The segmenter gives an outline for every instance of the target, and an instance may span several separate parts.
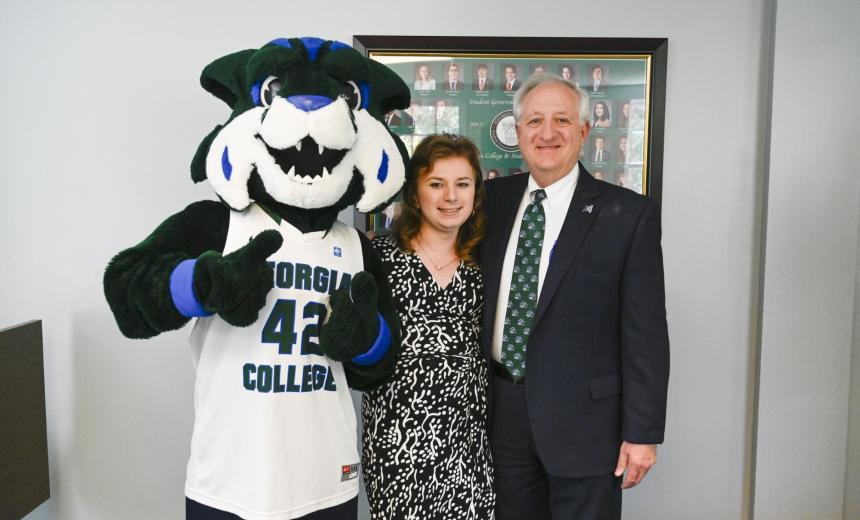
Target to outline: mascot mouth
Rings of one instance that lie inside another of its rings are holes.
[[[311,136],[306,136],[293,147],[282,149],[277,149],[270,146],[259,135],[254,136],[265,145],[268,152],[281,169],[290,179],[303,184],[311,184],[331,175],[332,170],[342,161],[348,150],[338,150],[330,149],[318,144]]]

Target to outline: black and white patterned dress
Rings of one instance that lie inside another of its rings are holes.
[[[382,259],[401,322],[402,350],[392,378],[384,385],[364,395],[362,406],[363,423],[363,473],[373,520],[418,519],[484,520],[490,518],[495,499],[492,483],[492,464],[487,433],[487,366],[478,342],[482,301],[482,278],[477,266],[461,263],[449,285],[442,290],[417,255],[402,253],[391,236],[374,239],[374,244]]]

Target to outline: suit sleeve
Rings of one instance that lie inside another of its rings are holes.
[[[378,311],[382,316],[388,326],[391,333],[391,342],[388,349],[384,355],[377,363],[370,365],[361,365],[351,362],[343,363],[348,384],[352,388],[362,391],[370,390],[382,384],[393,372],[400,349],[400,323],[397,316],[386,274],[379,256],[367,238],[360,232],[360,237],[365,270],[373,276],[378,289]]]
[[[622,436],[625,441],[640,444],[655,444],[663,442],[664,434],[669,366],[669,343],[666,317],[663,263],[661,245],[661,229],[659,208],[654,201],[649,200],[637,224],[623,271],[621,285],[621,330],[623,398],[623,413]]]
[[[196,257],[209,250],[222,251],[225,243],[229,221],[229,209],[222,203],[207,200],[195,202],[166,220],[142,242],[117,254],[107,266],[103,280],[105,296],[122,333],[129,338],[150,338],[162,332],[182,327],[190,319],[180,314],[174,304],[170,289],[170,277],[175,267],[182,261]]]

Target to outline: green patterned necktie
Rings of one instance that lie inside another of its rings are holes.
[[[533,192],[533,202],[526,208],[521,221],[505,317],[502,341],[501,361],[516,382],[525,376],[526,347],[537,304],[539,272],[545,225],[545,217],[542,202],[546,197],[545,190],[539,189]]]

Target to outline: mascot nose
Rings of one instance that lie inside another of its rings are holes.
[[[295,95],[287,97],[288,101],[302,111],[309,112],[325,107],[333,101],[329,98],[324,96],[314,95]]]

